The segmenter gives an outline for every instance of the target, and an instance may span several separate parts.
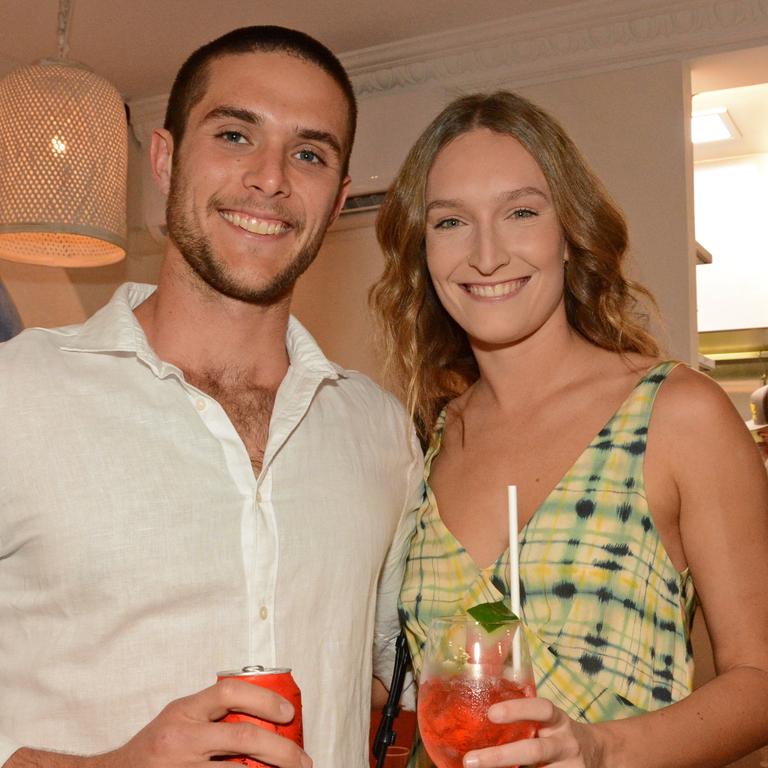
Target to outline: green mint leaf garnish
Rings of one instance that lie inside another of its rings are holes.
[[[480,604],[468,609],[467,613],[474,619],[481,624],[486,631],[492,631],[501,624],[508,621],[515,621],[519,619],[510,609],[506,603],[502,600],[497,602]]]

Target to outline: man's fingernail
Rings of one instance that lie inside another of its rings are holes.
[[[288,718],[293,718],[294,710],[291,704],[285,701],[280,703],[280,712],[283,717]]]
[[[478,757],[474,755],[470,754],[466,754],[463,759],[463,764],[464,768],[477,768],[480,762]]]
[[[311,758],[304,752],[301,757],[301,764],[302,768],[312,768],[313,764]]]

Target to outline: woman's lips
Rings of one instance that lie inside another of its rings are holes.
[[[519,292],[530,279],[530,275],[512,280],[490,284],[485,284],[467,283],[463,284],[464,289],[470,294],[482,298],[498,298],[508,296],[513,294]]]

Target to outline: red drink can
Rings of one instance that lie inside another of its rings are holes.
[[[217,676],[218,680],[230,678],[240,679],[251,684],[267,688],[273,691],[289,701],[293,705],[295,713],[294,718],[287,724],[276,724],[244,713],[230,712],[223,718],[223,722],[248,722],[276,733],[294,742],[303,748],[303,738],[301,693],[293,678],[289,668],[269,668],[258,665],[244,667],[240,670],[219,672]],[[271,768],[268,765],[245,755],[225,758],[229,761],[236,762],[252,768]]]

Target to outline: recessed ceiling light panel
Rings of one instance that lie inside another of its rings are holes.
[[[697,144],[729,140],[739,137],[740,133],[725,107],[718,107],[693,113],[691,124],[691,135],[693,144]]]

